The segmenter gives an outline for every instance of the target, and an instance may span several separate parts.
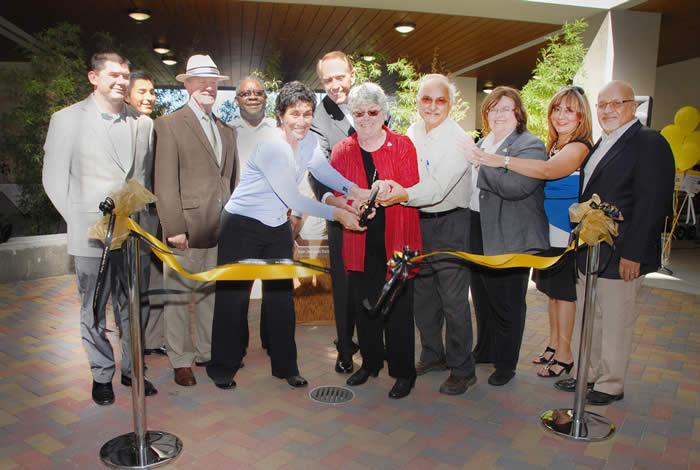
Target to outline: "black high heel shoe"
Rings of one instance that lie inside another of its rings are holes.
[[[557,377],[561,376],[563,372],[569,373],[573,367],[574,363],[573,361],[569,363],[564,363],[554,359],[551,359],[544,368],[545,374],[538,372],[537,374],[538,376],[547,378],[552,377]],[[551,367],[555,365],[559,365],[563,369],[560,369],[558,373],[553,372]]]
[[[557,351],[549,346],[547,346],[545,350],[545,351],[535,358],[532,362],[535,364],[548,364],[553,358],[556,352]],[[551,352],[553,354],[547,358],[546,355]]]

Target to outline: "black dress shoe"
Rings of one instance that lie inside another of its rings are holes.
[[[286,378],[287,383],[291,386],[297,388],[304,387],[308,385],[308,381],[301,376],[297,375],[294,376],[291,376]]]
[[[222,382],[215,382],[216,387],[226,390],[231,389],[236,387],[236,383],[232,378],[230,381]]]
[[[515,375],[515,371],[511,370],[497,369],[488,377],[488,383],[493,386],[502,386],[508,383]]]
[[[155,348],[149,349],[150,348],[144,349],[144,355],[149,355],[153,354],[166,356],[167,355],[167,351],[165,347],[157,347],[159,348]]]
[[[144,390],[146,396],[151,396],[157,394],[157,390],[150,381],[144,379]],[[131,378],[123,375],[121,377],[121,384],[127,387],[132,387],[132,382]]]
[[[351,340],[351,349],[350,353],[353,355],[360,349],[358,344],[353,340],[352,342]],[[338,339],[336,338],[333,343],[336,348],[337,351],[338,349]]]
[[[618,401],[624,399],[624,393],[616,395],[609,394],[599,391],[591,390],[586,394],[587,403],[591,405],[602,406],[608,405],[614,401]]]
[[[575,392],[576,386],[576,378],[568,378],[566,379],[559,380],[554,383],[554,388],[561,391],[570,392]],[[591,382],[587,384],[587,390],[592,390],[594,383]]]
[[[95,403],[102,406],[107,405],[114,403],[115,399],[112,384],[111,382],[105,383],[100,383],[93,380],[92,393],[92,398]]]
[[[389,397],[395,399],[399,399],[404,397],[408,395],[415,384],[416,377],[411,378],[398,378],[395,383],[391,390],[388,394]]]
[[[345,361],[338,357],[335,364],[335,371],[338,373],[352,373],[354,369],[354,364],[352,359]]]
[[[367,381],[369,377],[378,377],[378,371],[371,371],[362,367],[347,379],[346,384],[351,386],[355,386],[363,384]]]

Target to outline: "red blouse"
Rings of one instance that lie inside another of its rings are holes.
[[[405,187],[410,187],[419,182],[416,149],[408,137],[394,132],[383,126],[387,136],[383,145],[371,154],[377,171],[378,179],[391,179]],[[391,259],[395,251],[401,252],[407,244],[413,251],[422,249],[418,210],[398,204],[385,208],[386,225],[385,230],[385,243],[387,259]],[[369,188],[357,135],[357,133],[339,142],[332,148],[331,165],[344,176],[362,188]],[[343,258],[346,271],[363,271],[365,254],[365,233],[343,229]]]

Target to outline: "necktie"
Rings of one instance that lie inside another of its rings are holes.
[[[218,163],[220,164],[220,157],[218,149],[216,134],[216,130],[214,126],[214,120],[209,116],[205,114],[204,118],[207,123],[208,133],[207,131],[207,136],[209,140],[213,150],[217,158]]]

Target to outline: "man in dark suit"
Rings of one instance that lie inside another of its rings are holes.
[[[103,293],[97,311],[98,325],[93,316],[93,299],[103,246],[96,240],[88,240],[88,227],[102,217],[98,206],[109,194],[123,185],[126,180],[133,179],[150,189],[153,164],[153,120],[124,104],[129,78],[129,62],[115,52],[99,52],[92,56],[88,78],[95,91],[84,100],[58,111],[52,115],[44,147],[43,184],[46,193],[67,224],[68,253],[74,256],[77,283],[81,301],[80,318],[82,342],[89,360],[93,377],[92,398],[99,405],[108,405],[114,402],[114,394],[111,382],[115,371],[114,353],[105,332],[105,308],[111,292],[116,322],[120,323],[122,356],[121,369],[121,384],[131,387],[130,350],[130,335],[128,303],[123,267],[116,252],[109,265],[104,282],[107,292]],[[152,395],[158,392],[150,382],[145,381],[145,394]],[[145,211],[133,217],[140,223],[144,223]]]
[[[595,384],[587,395],[587,403],[594,405],[606,405],[624,397],[624,381],[631,350],[633,329],[637,316],[635,301],[644,274],[656,271],[660,264],[661,243],[660,236],[664,229],[665,217],[671,213],[675,168],[673,156],[667,141],[657,132],[642,125],[635,117],[637,105],[632,88],[624,82],[611,81],[598,94],[597,113],[603,135],[581,166],[579,201],[584,203],[597,193],[602,201],[615,205],[622,213],[624,221],[620,222],[614,248],[605,243],[600,245],[600,267],[604,270],[599,275],[596,287],[596,301],[590,314],[594,315],[594,329],[587,382]],[[574,334],[574,347],[578,347],[584,295],[584,276],[580,272],[577,284],[577,322]],[[565,379],[555,383],[556,388],[567,391],[575,391],[576,379]],[[582,249],[578,255],[578,267],[585,270],[587,249]]]
[[[311,131],[317,134],[319,145],[329,160],[333,146],[354,132],[352,117],[347,103],[348,93],[355,80],[355,74],[349,59],[341,50],[326,53],[317,64],[317,72],[322,86],[327,95],[315,110]],[[337,330],[337,345],[338,355],[335,367],[337,373],[349,373],[353,371],[352,355],[358,350],[352,339],[355,325],[355,318],[349,318],[347,311],[348,292],[347,277],[344,268],[342,254],[342,224],[328,220],[327,225],[336,326]],[[313,191],[319,201],[333,204],[333,192],[309,175],[309,180]]]
[[[195,55],[188,60],[186,73],[178,75],[176,79],[184,83],[190,97],[188,104],[171,114],[157,119],[156,126],[157,139],[155,173],[155,193],[158,198],[157,211],[161,222],[164,241],[173,248],[174,256],[187,272],[202,272],[217,266],[217,243],[220,214],[235,185],[238,163],[234,131],[212,115],[212,109],[216,100],[218,81],[229,78],[220,74],[216,66],[209,56]],[[174,373],[175,383],[184,386],[196,385],[196,381],[191,368],[193,362],[202,367],[211,359],[211,341],[215,288],[215,283],[204,283],[187,278],[164,265],[164,282],[167,289],[188,290],[194,298],[196,319],[194,339],[191,334],[190,321],[190,296],[178,295],[167,296],[164,307],[166,348]]]

